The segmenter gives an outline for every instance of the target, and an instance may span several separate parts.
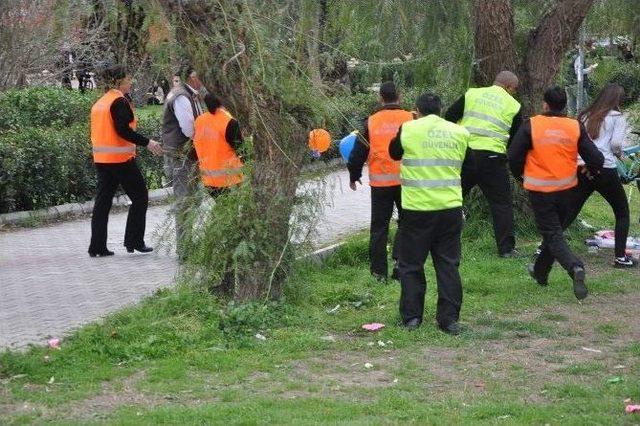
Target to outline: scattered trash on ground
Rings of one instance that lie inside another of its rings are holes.
[[[612,230],[602,230],[595,233],[593,237],[589,238],[585,242],[585,244],[590,247],[614,249],[615,245],[615,232]],[[629,236],[627,239],[627,249],[634,250],[640,249],[640,237],[633,237]]]
[[[393,380],[393,383],[398,383],[399,380],[396,378]]]
[[[384,341],[379,340],[378,340],[377,344],[379,345],[377,346],[383,347],[387,345],[383,342]]]
[[[48,384],[53,384],[55,381],[55,377],[53,376],[49,379]]]
[[[381,323],[369,323],[371,324],[366,324],[362,325],[362,327],[364,330],[371,331],[377,331],[385,327],[385,325]]]
[[[332,315],[337,313],[341,306],[342,305],[338,304],[333,308],[331,309],[326,311],[328,315],[329,314],[333,314]]]
[[[587,347],[582,347],[581,349],[588,352],[598,353],[602,353],[602,351],[601,350]]]
[[[60,343],[61,343],[60,339],[55,338],[53,339],[49,339],[48,342],[48,347],[52,349],[60,349]]]
[[[336,338],[332,335],[329,335],[325,336],[321,336],[320,339],[324,341],[331,342],[336,342]]]
[[[610,384],[615,384],[620,383],[624,381],[624,378],[619,376],[615,376],[615,377],[610,378],[606,381]]]
[[[255,336],[255,338],[257,338],[259,340],[265,341],[266,339],[267,338],[263,335],[259,333],[258,332]]]
[[[636,413],[640,412],[640,405],[634,405],[630,404],[625,407],[625,411],[627,414]]]
[[[617,365],[612,368],[617,369],[623,369],[627,367],[623,365],[622,365]]]
[[[364,367],[368,369],[373,368],[373,364],[367,362],[367,363],[364,364]]]

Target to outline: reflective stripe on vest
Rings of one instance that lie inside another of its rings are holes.
[[[90,134],[92,145],[92,149],[93,159],[95,163],[105,164],[124,163],[135,157],[136,151],[136,146],[118,135],[111,114],[111,107],[114,102],[123,97],[122,92],[113,89],[108,91],[92,106],[90,116]],[[128,126],[135,131],[137,122],[134,114],[134,119]],[[129,105],[132,111],[133,113],[133,107]]]
[[[485,150],[505,154],[510,130],[514,118],[520,110],[520,104],[502,87],[495,85],[489,87],[469,89],[465,94],[464,114],[460,124],[466,128],[471,135],[469,142],[469,148],[477,150]]]
[[[418,187],[431,187],[429,188],[438,187],[443,187],[459,185],[461,184],[461,179],[451,179],[429,180],[418,180],[402,179],[401,181],[403,186]]]
[[[92,148],[92,152],[95,153],[130,153],[135,154],[136,151],[135,146],[127,147],[121,147],[101,146],[93,146]]]
[[[573,174],[572,176],[562,179],[542,179],[530,177],[525,175],[523,178],[524,183],[540,187],[562,187],[571,184],[577,183],[577,174]]]
[[[578,182],[576,171],[576,163],[578,155],[578,142],[580,135],[580,128],[577,120],[565,117],[537,115],[530,119],[531,131],[531,149],[527,154],[523,176],[523,185],[526,190],[545,193],[563,191],[576,186]]]
[[[468,126],[464,128],[466,128],[472,136],[473,135],[484,136],[492,138],[498,139],[506,143],[509,139],[508,135],[501,134],[501,133],[485,129],[474,127]]]
[[[400,173],[394,174],[377,174],[369,173],[369,178],[371,186],[379,186],[374,184],[383,183],[396,182],[400,182]],[[378,185],[381,186],[383,185]]]
[[[403,209],[415,211],[436,211],[460,207],[462,203],[462,193],[460,175],[470,136],[469,132],[462,127],[449,122],[435,115],[429,115],[402,125],[401,142],[404,153],[401,163],[402,205]]]
[[[389,154],[389,145],[391,141],[396,135],[401,125],[413,118],[410,112],[397,108],[385,108],[369,116],[367,123],[369,138],[369,153],[367,161],[369,166],[369,184],[373,187],[379,187],[400,186],[400,162],[392,159]]]
[[[241,183],[244,179],[242,172],[242,162],[226,139],[226,129],[233,117],[224,108],[218,108],[213,114],[208,112],[197,117],[194,124],[194,134],[193,141],[197,156],[201,180],[206,187],[220,188],[230,187]]]
[[[509,132],[510,130],[510,126],[502,121],[490,115],[474,111],[465,111],[464,117],[471,117],[486,121],[496,125],[502,130]]]
[[[204,176],[214,177],[225,176],[233,175],[242,173],[242,168],[228,168],[230,169],[217,170],[213,170],[205,169],[201,170],[201,175]]]

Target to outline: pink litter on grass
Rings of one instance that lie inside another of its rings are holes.
[[[366,324],[362,325],[362,327],[364,330],[371,331],[376,331],[381,329],[385,327],[385,325],[381,323],[369,323],[371,324]]]
[[[628,414],[639,412],[640,412],[640,405],[632,405],[630,404],[626,406],[625,411]]]
[[[54,349],[60,349],[60,339],[55,338],[57,339],[52,339],[48,340],[48,344],[49,348]]]

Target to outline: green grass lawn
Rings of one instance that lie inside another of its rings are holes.
[[[398,311],[399,284],[378,284],[368,274],[366,237],[356,236],[321,266],[299,263],[287,286],[287,301],[271,305],[224,306],[208,294],[185,287],[159,291],[138,305],[113,314],[100,323],[84,327],[63,341],[60,351],[33,347],[25,353],[0,354],[0,424],[34,423],[187,424],[343,423],[368,424],[396,423],[583,424],[639,423],[640,415],[624,415],[625,398],[640,403],[640,319],[637,308],[640,301],[640,269],[622,271],[611,268],[612,251],[587,254],[582,243],[588,232],[572,229],[572,245],[587,262],[590,296],[581,304],[574,298],[568,276],[556,266],[546,289],[535,285],[524,270],[528,259],[498,260],[489,227],[481,233],[478,226],[465,229],[461,271],[465,290],[462,314],[463,334],[454,338],[437,331],[434,319],[435,293],[433,268],[428,264],[428,296],[424,326],[412,333],[401,328]],[[591,198],[583,218],[597,227],[612,227],[612,214],[599,196]],[[640,195],[635,190],[632,200],[632,234],[639,235]],[[521,237],[519,245],[525,253],[534,250],[537,236]],[[376,321],[387,325],[380,333],[361,331],[361,324]]]

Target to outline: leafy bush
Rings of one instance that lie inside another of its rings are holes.
[[[597,96],[600,90],[610,83],[614,83],[622,86],[625,90],[625,104],[630,104],[640,99],[640,65],[632,62],[623,62],[615,58],[603,58],[598,67],[591,73],[590,78],[591,84],[589,88],[589,96],[593,99]]]
[[[89,200],[95,195],[96,185],[96,173],[92,162],[88,123],[86,121],[69,127],[53,128],[23,127],[19,130],[8,130],[0,133],[0,213],[37,209],[70,202],[81,202]],[[138,149],[138,162],[150,188],[157,188],[161,186],[162,170],[161,158],[154,157],[145,149]],[[146,135],[158,135],[160,127],[159,119],[152,117],[141,120],[140,131]]]
[[[0,132],[11,129],[16,130],[31,127],[50,127],[61,128],[70,126],[76,123],[88,121],[90,109],[97,97],[97,92],[82,94],[78,91],[64,89],[44,87],[31,87],[25,89],[8,91],[0,93]]]

